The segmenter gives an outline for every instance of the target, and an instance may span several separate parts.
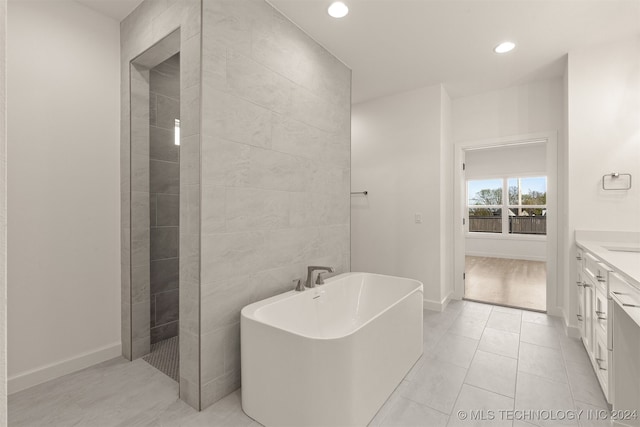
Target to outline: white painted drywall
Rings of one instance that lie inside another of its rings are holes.
[[[569,217],[566,225],[569,235],[568,247],[562,249],[575,256],[573,241],[574,230],[640,231],[640,114],[640,35],[606,44],[569,52],[567,81],[568,101],[568,158],[565,166],[568,172]],[[601,187],[602,175],[612,172],[631,173],[634,180],[632,189],[627,191],[604,191]],[[575,287],[571,287],[564,309],[571,325],[575,325]],[[568,262],[575,278],[575,264],[571,256]]]
[[[369,191],[368,196],[353,195],[351,206],[351,253],[352,271],[364,271],[413,278],[424,282],[424,300],[435,302],[442,301],[441,264],[441,184],[444,173],[441,169],[441,138],[443,90],[439,84],[354,105],[352,111],[352,191]],[[422,223],[415,223],[415,214],[422,214]]]
[[[0,112],[0,426],[7,426],[7,415],[6,350],[6,238],[6,187],[7,183],[6,178],[6,72],[6,1],[0,1],[0,77]]]
[[[466,171],[465,176],[466,180],[512,177],[521,176],[546,176],[546,144],[540,143],[466,151],[465,156]],[[465,240],[465,251],[467,255],[539,261],[546,261],[546,240],[545,236],[491,235],[473,233],[468,235]]]
[[[640,126],[640,37],[569,53],[568,88],[569,185],[570,219],[572,228],[583,230],[640,231]],[[602,176],[610,172],[630,173],[637,180],[630,191],[605,191],[601,189]]]
[[[545,131],[556,131],[562,129],[562,78],[554,78],[467,97],[453,99],[453,142],[473,141],[506,136],[527,134]]]
[[[10,392],[76,369],[110,355],[120,355],[119,170],[119,23],[73,1],[54,1],[10,1],[8,5],[7,62],[8,142],[8,221],[10,226],[8,234],[8,369]]]
[[[440,171],[440,281],[441,285],[440,294],[440,302],[446,304],[454,292],[454,259],[453,218],[454,201],[453,197],[454,173],[454,146],[452,142],[453,135],[452,120],[452,101],[445,89],[441,88],[441,103],[440,148],[441,152],[439,165]]]

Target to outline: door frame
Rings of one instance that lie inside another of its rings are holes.
[[[454,299],[463,299],[465,290],[463,275],[465,271],[465,237],[463,221],[465,214],[466,181],[463,166],[465,159],[465,151],[472,149],[491,148],[519,145],[538,142],[546,144],[547,201],[547,248],[546,265],[547,272],[546,295],[546,305],[547,313],[551,315],[560,316],[562,311],[558,304],[558,263],[557,259],[558,251],[558,172],[557,131],[547,131],[543,132],[517,135],[456,143],[454,151],[454,211]]]

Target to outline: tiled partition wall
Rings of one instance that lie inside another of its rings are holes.
[[[200,201],[200,86],[201,0],[146,0],[121,22],[121,183],[122,309],[122,333],[123,355],[132,360],[148,352],[150,339],[149,330],[149,199],[148,188],[145,195],[144,181],[148,187],[149,152],[149,71],[141,71],[130,62],[179,28],[181,118],[180,187],[180,218],[181,230],[179,240],[180,262],[179,296],[180,300],[180,397],[195,408],[200,409],[200,331],[199,320],[200,298],[200,221],[199,217]],[[147,259],[146,274],[144,268],[135,269]],[[131,126],[146,120],[147,126]],[[147,66],[151,68],[162,61]]]
[[[201,403],[204,408],[240,386],[240,310],[246,304],[292,289],[292,279],[305,277],[307,265],[328,265],[343,273],[350,270],[350,103],[351,71],[263,0],[203,0],[202,153],[201,380]]]
[[[150,239],[150,344],[178,335],[179,303],[179,181],[179,146],[175,144],[175,120],[180,118],[180,74],[179,53],[149,70],[149,119],[150,131],[149,135]]]
[[[182,125],[180,176],[180,396],[194,407],[204,408],[240,386],[240,309],[245,305],[292,288],[292,279],[305,277],[307,264],[331,265],[340,273],[350,269],[349,211],[350,207],[350,70],[263,0],[180,0],[168,1],[147,0],[122,23],[123,85],[123,344],[136,333],[125,305],[131,303],[129,257],[129,122],[128,62],[180,24],[181,38],[181,113]],[[202,39],[198,35],[202,6]],[[198,122],[201,95],[202,123]],[[202,59],[202,77],[198,71]],[[137,252],[134,239],[132,253]]]

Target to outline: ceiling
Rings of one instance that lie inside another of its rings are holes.
[[[353,103],[419,87],[443,83],[451,97],[461,97],[536,80],[561,76],[564,71],[564,56],[567,52],[587,46],[640,34],[640,0],[343,0],[351,8],[348,16],[341,19],[330,18],[325,11],[332,0],[267,0],[353,70]],[[121,21],[142,0],[76,0]],[[504,55],[494,54],[493,48],[504,39],[517,43],[516,50]]]
[[[104,15],[111,17],[119,22],[131,13],[143,0],[75,0],[78,2]],[[154,2],[158,0],[150,0]]]

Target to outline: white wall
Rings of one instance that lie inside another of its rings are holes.
[[[7,396],[6,373],[6,183],[6,95],[6,77],[5,68],[6,64],[5,60],[6,54],[6,1],[0,1],[0,77],[0,112],[0,426],[7,426]]]
[[[441,94],[440,157],[440,240],[440,280],[441,284],[440,301],[448,300],[454,292],[454,254],[453,221],[454,200],[452,196],[454,183],[454,160],[452,118],[452,102],[447,92],[442,87]]]
[[[441,153],[442,138],[448,135],[440,128],[449,121],[447,116],[443,118],[441,104],[449,99],[439,85],[393,95],[354,105],[352,111],[352,191],[369,191],[368,196],[353,196],[351,206],[351,237],[352,271],[363,271],[407,277],[422,281],[425,287],[424,299],[438,304],[445,296],[440,293],[449,286],[441,269],[441,252],[442,224],[450,219],[442,216],[441,188],[447,169],[441,167]],[[415,213],[422,214],[422,223],[415,223]]]
[[[565,166],[568,170],[569,216],[567,225],[569,236],[568,247],[563,250],[574,255],[573,235],[576,230],[640,231],[640,36],[572,52],[568,56],[568,158]],[[612,172],[631,173],[634,180],[632,189],[628,191],[602,191],[601,186],[602,175]],[[575,325],[575,304],[568,304],[575,301],[575,287],[571,287],[568,299],[564,308],[571,325]],[[569,263],[575,276],[575,264],[571,255]]]
[[[8,219],[10,226],[8,237],[8,297],[11,302],[8,312],[8,360],[9,392],[14,391],[120,354],[119,233],[119,24],[75,2],[74,1],[10,1],[8,7],[8,155]]]
[[[523,176],[541,176],[546,175],[546,143],[531,144],[473,150],[466,151],[465,156],[466,171],[465,176],[466,180]],[[465,240],[465,251],[466,255],[541,261],[546,261],[546,236],[498,235],[488,235],[484,233],[469,233]]]
[[[467,97],[453,99],[453,137],[454,143],[548,131],[556,131],[562,129],[562,78],[555,78],[526,84]]]
[[[568,110],[570,219],[572,228],[584,230],[640,231],[640,131],[640,37],[570,53],[568,68]],[[631,173],[636,182],[630,191],[605,191],[601,189],[602,175],[612,172]]]

